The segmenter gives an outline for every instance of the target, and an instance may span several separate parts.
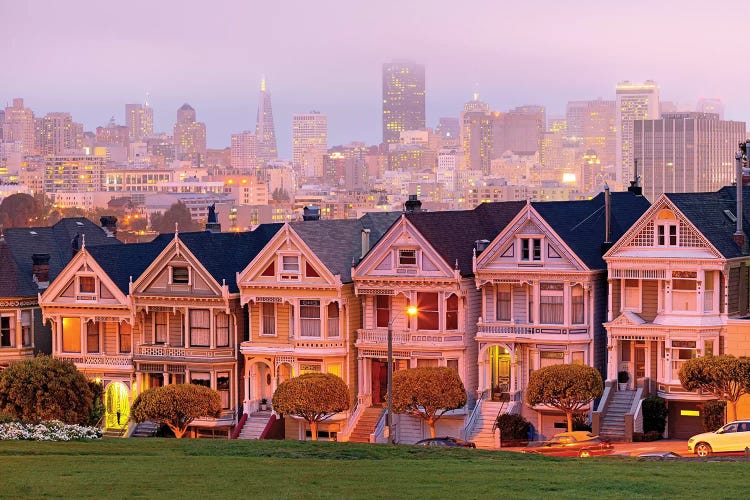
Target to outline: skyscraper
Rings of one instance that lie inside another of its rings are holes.
[[[674,193],[714,191],[731,183],[735,175],[735,153],[738,142],[745,140],[745,122],[719,120],[719,114],[691,112],[666,113],[660,119],[648,120],[634,120],[633,125],[633,155],[638,161],[638,172],[642,179],[643,194],[653,203],[664,192]]]
[[[724,106],[723,101],[719,98],[700,98],[697,103],[696,110],[697,112],[706,113],[713,113],[718,114],[720,120],[724,120]]]
[[[238,134],[232,134],[231,138],[230,159],[232,168],[243,170],[254,170],[258,168],[258,147],[256,135],[249,131],[245,131]]]
[[[304,177],[312,177],[319,178],[323,176],[323,165],[328,146],[327,141],[327,116],[314,111],[306,114],[295,114],[292,118],[292,164],[296,171]]]
[[[177,110],[177,121],[174,127],[174,136],[175,155],[178,160],[189,160],[199,163],[205,161],[206,151],[206,128],[205,124],[196,121],[196,111],[188,104],[186,103]]]
[[[425,128],[425,67],[412,61],[394,61],[383,65],[383,75],[382,96],[383,102],[382,131],[383,143],[398,143],[400,139],[400,133],[405,130],[420,130]]]
[[[568,101],[566,114],[567,128],[566,137],[582,147],[583,151],[588,151],[592,150],[596,153],[597,159],[602,165],[614,165],[616,160],[615,148],[616,142],[615,107],[615,101],[609,100],[596,99],[587,101]]]
[[[649,80],[642,84],[625,81],[619,83],[616,88],[616,155],[617,181],[620,187],[624,188],[633,176],[633,162],[635,158],[633,151],[633,121],[638,120],[650,120],[657,119],[659,115],[659,98],[658,85],[653,81]]]
[[[153,135],[153,109],[146,103],[142,104],[126,104],[126,123],[129,133],[130,141],[134,142]]]
[[[260,90],[256,120],[256,129],[255,133],[257,142],[257,156],[260,164],[264,165],[268,162],[277,158],[278,156],[270,92],[267,91],[265,77],[263,77],[260,86]]]
[[[21,148],[24,154],[33,154],[35,147],[35,127],[34,116],[32,110],[24,107],[24,102],[22,98],[14,98],[12,106],[5,108],[5,115],[3,129],[3,142],[9,143],[16,142],[21,143]]]
[[[71,114],[62,112],[52,112],[41,118],[35,120],[35,138],[36,150],[43,155],[60,155],[82,147],[83,135],[83,124],[73,122]]]

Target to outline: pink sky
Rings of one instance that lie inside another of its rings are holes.
[[[746,121],[750,116],[750,101],[746,97],[747,63],[739,59],[746,46],[745,2],[649,1],[480,1],[406,0],[348,1],[132,0],[116,2],[81,0],[48,1],[0,0],[2,31],[0,49],[0,103],[20,95],[38,115],[51,111],[69,111],[90,130],[114,117],[123,123],[125,102],[140,102],[148,90],[159,130],[171,130],[177,107],[188,101],[207,124],[209,147],[227,147],[231,133],[254,128],[258,81],[265,72],[271,87],[280,152],[289,154],[291,113],[319,110],[329,116],[329,143],[333,145],[360,139],[372,144],[380,140],[380,71],[382,63],[393,58],[413,58],[427,66],[427,126],[434,126],[440,116],[456,116],[476,86],[482,98],[498,111],[522,104],[546,104],[550,116],[563,114],[566,100],[613,97],[617,81],[654,79],[660,84],[662,99],[692,104],[700,96],[724,98],[727,118]]]

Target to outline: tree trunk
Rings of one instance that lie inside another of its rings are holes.
[[[731,422],[737,419],[736,408],[737,401],[729,401],[729,399],[726,403],[727,417],[727,422]]]
[[[314,420],[310,422],[311,436],[311,440],[313,441],[317,441],[318,439],[317,428],[318,422]]]
[[[567,422],[567,431],[572,433],[573,429],[572,416],[572,412],[566,412]]]
[[[431,418],[427,420],[429,427],[430,432],[430,436],[431,438],[435,438],[436,437],[435,426],[435,420]]]
[[[174,434],[176,439],[181,439],[184,435],[187,429],[187,427],[183,428],[175,427],[171,425],[168,425],[173,432]]]

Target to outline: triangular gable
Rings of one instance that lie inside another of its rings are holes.
[[[451,263],[447,263],[429,242],[406,217],[401,217],[380,239],[357,266],[353,275],[360,278],[369,277],[430,277],[435,278],[454,277],[454,271]],[[415,251],[412,258],[411,250]]]
[[[40,303],[47,304],[62,303],[70,303],[70,299],[76,299],[76,277],[80,275],[94,276],[97,281],[97,300],[91,300],[94,305],[101,300],[110,304],[116,303],[128,307],[128,297],[119,289],[105,271],[87,251],[84,247],[75,255],[41,296]]]
[[[177,235],[162,251],[134,283],[131,288],[131,293],[145,294],[168,295],[172,293],[173,287],[180,288],[180,292],[188,291],[202,295],[212,295],[219,296],[223,295],[222,285],[217,282]],[[188,284],[171,284],[170,267],[188,267]]]
[[[288,223],[283,228],[279,230],[263,249],[237,276],[238,286],[253,284],[266,284],[270,285],[284,283],[331,285],[337,285],[339,281]],[[283,256],[294,257],[299,257],[297,272],[285,272],[283,265]]]
[[[645,248],[656,247],[655,238],[656,222],[660,212],[668,210],[674,213],[679,223],[679,245],[668,247],[673,251],[681,249],[694,249],[699,248],[707,250],[718,258],[722,257],[721,253],[702,234],[666,196],[662,195],[614,245],[605,253],[604,258],[613,257],[627,248]]]
[[[545,268],[552,267],[556,269],[584,270],[588,268],[544,220],[529,203],[495,238],[476,258],[476,272],[496,270],[507,270],[528,267],[528,263],[522,263],[518,245],[518,236],[532,237],[539,236],[542,240],[542,258],[538,263],[538,268]]]
[[[637,326],[645,324],[646,322],[645,320],[635,313],[630,311],[626,311],[610,322],[606,325],[610,327],[615,326]]]

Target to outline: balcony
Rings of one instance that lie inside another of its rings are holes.
[[[68,353],[66,354],[54,354],[54,358],[75,363],[78,368],[106,368],[133,369],[133,359],[131,355],[86,354]]]
[[[458,347],[463,346],[464,336],[463,332],[452,332],[448,333],[428,331],[393,331],[393,345],[401,346],[438,347],[442,346],[449,347]],[[371,346],[375,345],[382,346],[387,346],[387,329],[359,329],[356,346]]]
[[[479,323],[477,335],[477,340],[512,340],[551,341],[555,342],[568,341],[581,341],[592,340],[588,326],[578,325],[571,327],[567,327],[563,325],[521,325],[494,323]]]
[[[235,352],[233,348],[224,347],[212,349],[208,347],[178,347],[159,345],[140,345],[136,347],[134,358],[141,360],[175,360],[218,361],[235,360]]]

